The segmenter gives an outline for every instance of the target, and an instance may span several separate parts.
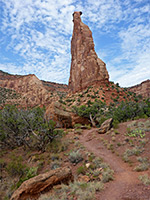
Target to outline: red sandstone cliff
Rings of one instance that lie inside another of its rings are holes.
[[[73,33],[71,43],[71,56],[72,54],[71,67],[69,83],[69,88],[74,92],[79,91],[95,83],[108,81],[109,77],[106,67],[105,63],[100,59],[98,57],[96,53],[94,48],[94,44],[93,40],[92,33],[88,26],[84,24],[81,20],[81,12],[74,12],[73,16],[73,20],[74,24]]]
[[[27,75],[23,76],[19,75],[13,75],[5,73],[1,71],[0,72],[0,87],[15,90],[19,95],[20,93],[20,98],[18,99],[13,100],[13,103],[15,103],[19,104],[23,106],[30,106],[32,107],[38,105],[44,105],[49,103],[53,100],[52,99],[54,100],[58,98],[57,93],[58,92],[62,93],[67,91],[67,85],[60,84],[49,82],[39,80],[34,74]],[[11,102],[11,100],[8,101]]]
[[[134,92],[138,95],[142,95],[142,97],[146,98],[150,98],[150,80],[145,80],[147,81],[144,81],[140,84],[133,86],[129,88],[128,89],[132,92]]]

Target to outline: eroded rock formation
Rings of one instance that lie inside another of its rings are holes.
[[[66,85],[49,82],[39,80],[34,74],[24,75],[14,75],[8,74],[4,72],[0,71],[0,87],[2,88],[11,89],[15,91],[16,91],[17,94],[20,94],[20,98],[16,99],[9,99],[9,103],[7,100],[6,103],[18,104],[22,106],[23,107],[30,106],[28,107],[33,107],[39,105],[45,105],[49,103],[54,99],[55,101],[58,99],[55,99],[54,94],[52,98],[52,93],[64,93],[68,91],[68,86]]]
[[[71,67],[69,83],[69,88],[74,92],[81,90],[95,83],[103,82],[108,81],[109,77],[106,67],[106,64],[100,59],[98,57],[96,53],[94,48],[94,44],[93,40],[92,33],[88,26],[84,24],[81,20],[81,16],[82,12],[74,12],[73,16],[73,20],[74,24],[73,33],[71,43],[71,56],[72,54]]]
[[[138,95],[142,95],[143,98],[150,98],[150,80],[145,80],[147,81],[144,81],[140,84],[130,87],[129,89],[131,92],[135,92],[137,96]]]
[[[71,112],[71,109],[67,108],[67,109],[65,108],[64,110],[64,105],[60,104],[62,103],[57,102],[53,102],[47,106],[46,111],[46,117],[55,121],[56,123],[56,127],[59,128],[61,127],[66,128],[70,128],[74,126],[74,125],[78,123],[83,124],[89,124],[89,120],[87,118],[81,117],[77,115],[76,114]]]
[[[32,199],[37,199],[38,196],[45,191],[47,191],[53,188],[53,186],[63,183],[66,184],[74,179],[70,168],[66,167],[62,168],[59,168],[55,170],[52,170],[43,174],[41,174],[28,180],[23,182],[21,186],[15,191],[11,198],[11,200],[27,200],[31,198]]]

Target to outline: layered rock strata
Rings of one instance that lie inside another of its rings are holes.
[[[39,80],[34,74],[24,75],[14,75],[8,74],[4,72],[0,71],[0,88],[4,88],[9,89],[16,91],[16,93],[20,95],[20,98],[16,99],[10,99],[9,102],[7,101],[6,103],[9,103],[22,105],[22,107],[33,107],[39,105],[45,105],[49,103],[51,103],[52,99],[56,100],[53,94],[54,93],[59,93],[60,95],[64,93],[67,93],[68,89],[68,86],[63,84],[59,84],[50,82],[44,81]],[[53,99],[52,96],[52,94],[53,95]]]
[[[94,44],[93,40],[92,33],[88,26],[84,24],[81,20],[81,16],[82,12],[74,12],[73,17],[73,21],[74,25],[72,38],[71,43],[71,56],[72,54],[71,67],[69,83],[69,88],[74,92],[80,91],[81,90],[95,83],[104,82],[108,82],[109,78],[108,72],[106,68],[106,64],[100,59],[98,57],[96,53],[94,48]]]
[[[129,88],[128,88],[131,92],[135,92],[137,96],[138,95],[142,95],[143,98],[150,98],[150,80],[145,80],[147,81],[144,81],[140,84],[133,86]]]

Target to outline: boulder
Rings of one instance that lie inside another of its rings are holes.
[[[112,125],[113,119],[111,118],[103,122],[101,126],[98,131],[99,134],[103,134],[110,130],[112,127]]]
[[[47,118],[55,121],[56,123],[56,127],[59,128],[68,128],[72,127],[72,122],[71,111],[69,110],[65,110],[64,106],[62,105],[64,104],[62,104],[57,101],[55,102],[53,102],[47,106],[46,111],[46,116]]]
[[[53,170],[52,170],[43,174],[41,174],[30,179],[22,183],[22,184],[13,194],[10,200],[26,200],[31,198],[32,199],[37,199],[41,192],[44,193],[46,190],[46,192],[51,189],[55,186],[62,183],[68,184],[69,181],[73,181],[73,176],[70,168],[66,167],[62,168],[60,168]]]
[[[72,38],[71,43],[71,56],[72,54],[71,66],[69,82],[69,87],[73,93],[81,90],[89,86],[94,84],[98,84],[102,82],[108,82],[109,78],[108,72],[106,68],[106,64],[100,59],[98,57],[96,53],[94,48],[94,44],[93,40],[92,33],[88,26],[84,24],[81,20],[81,16],[82,12],[74,12],[73,15],[73,21],[74,25]]]
[[[64,105],[60,103],[57,100],[56,102],[52,102],[51,104],[47,106],[46,111],[46,117],[55,121],[56,123],[56,127],[59,128],[71,128],[75,125],[73,124],[79,123],[85,125],[83,124],[88,124],[90,123],[88,119],[87,118],[81,117],[71,112],[72,111],[68,108],[64,108]]]

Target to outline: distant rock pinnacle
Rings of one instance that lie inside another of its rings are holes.
[[[71,68],[69,82],[69,88],[74,92],[81,90],[87,87],[96,83],[108,81],[109,77],[108,72],[106,68],[106,64],[100,59],[98,57],[96,53],[94,48],[94,44],[93,40],[92,33],[88,26],[84,24],[81,20],[81,18],[82,12],[74,12],[73,15],[73,21],[74,25],[72,38],[71,43],[71,53],[72,57],[71,64]]]

